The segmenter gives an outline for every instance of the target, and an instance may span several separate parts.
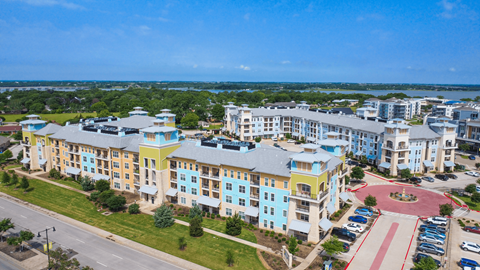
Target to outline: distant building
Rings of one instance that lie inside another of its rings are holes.
[[[266,102],[265,107],[282,107],[295,108],[297,104],[293,101],[289,102],[283,102],[267,103]]]
[[[20,126],[7,126],[3,125],[5,126],[0,126],[0,133],[7,134],[15,134],[21,131],[22,127]]]
[[[0,136],[0,153],[2,153],[9,148],[10,144],[10,139],[2,136]]]
[[[452,117],[453,115],[453,110],[459,107],[460,106],[448,105],[433,105],[432,108],[432,115],[437,116],[443,116]]]
[[[352,106],[356,105],[359,101],[360,100],[350,99],[343,99],[339,100],[333,100],[332,103],[337,104],[335,105],[346,103],[344,102],[348,102],[348,106]]]
[[[470,107],[466,106],[463,106],[453,109],[453,120],[463,120],[467,119],[474,120],[478,119],[479,111],[480,110]]]

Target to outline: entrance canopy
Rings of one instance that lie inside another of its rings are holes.
[[[423,163],[425,167],[432,168],[434,167],[432,163],[430,161],[426,160],[424,160]]]
[[[66,170],[66,172],[67,174],[78,175],[80,174],[81,170],[77,168],[69,167]]]
[[[178,190],[173,188],[171,188],[166,192],[166,196],[169,196],[173,197],[177,195]]]
[[[332,223],[327,217],[324,217],[319,223],[319,227],[323,229],[322,230],[326,232],[327,231],[331,228],[333,224]]]
[[[391,165],[391,164],[387,162],[384,162],[380,164],[379,167],[387,169],[390,169]]]
[[[340,199],[341,199],[345,202],[347,202],[347,201],[349,198],[348,194],[345,192],[341,192],[339,195]]]
[[[30,158],[25,158],[21,160],[21,163],[26,164],[30,162]]]
[[[444,161],[444,165],[447,167],[454,167],[455,165],[455,163],[451,161]]]
[[[259,209],[255,207],[247,207],[245,212],[245,216],[246,215],[254,217],[258,217],[259,213]]]
[[[155,195],[157,193],[157,189],[146,185],[142,186],[139,190],[139,192],[145,193],[151,195]]]
[[[42,166],[46,164],[47,160],[45,159],[40,159],[39,161],[39,165]]]
[[[93,180],[97,181],[100,180],[108,180],[106,181],[110,180],[109,176],[104,175],[100,174],[95,174],[92,179]]]
[[[298,220],[292,220],[290,224],[290,225],[289,229],[301,232],[308,234],[311,226],[311,224],[307,222],[305,222]]]
[[[212,207],[217,208],[219,207],[221,201],[217,199],[211,198],[204,196],[198,197],[197,204],[201,204],[203,205]]]
[[[398,164],[397,167],[400,171],[401,170],[408,169],[408,166],[405,164]]]
[[[336,211],[335,204],[334,202],[331,202],[327,204],[327,211],[331,214],[332,214]]]

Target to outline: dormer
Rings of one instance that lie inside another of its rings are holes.
[[[39,119],[40,117],[39,115],[35,115],[31,114],[33,115],[28,115],[26,116],[28,120],[21,121],[20,123],[22,127],[22,131],[24,132],[28,132],[37,131],[46,126],[46,121],[41,120]]]
[[[292,155],[290,158],[292,160],[291,164],[291,171],[294,172],[310,174],[319,175],[323,173],[327,168],[327,163],[331,158],[328,154],[319,152],[318,153],[319,145],[311,144],[305,144],[301,146],[304,150],[303,152]]]
[[[310,105],[308,105],[306,101],[301,101],[301,103],[296,105],[296,108],[299,109],[304,110],[308,110],[310,109]]]
[[[174,127],[175,127],[175,117],[176,115],[171,113],[171,110],[167,109],[164,109],[160,111],[162,112],[162,113],[155,115],[157,119],[165,121],[165,126]]]
[[[147,111],[143,111],[143,107],[133,107],[134,111],[129,112],[129,116],[139,115],[142,116],[147,116],[148,114],[148,112]]]
[[[321,140],[317,142],[321,147],[324,150],[338,157],[345,155],[346,151],[346,147],[348,146],[348,142],[344,140],[340,140],[339,138],[340,134],[336,132],[329,132],[325,134],[327,138],[323,140]]]
[[[412,127],[405,124],[404,124],[402,119],[394,119],[390,121],[389,122],[389,123],[384,126],[385,130],[385,135],[400,136],[408,136],[411,128]]]
[[[141,130],[144,136],[144,143],[156,145],[162,145],[171,143],[178,142],[178,130],[175,128],[163,125],[165,123],[158,120],[154,120],[154,126],[146,128]]]
[[[252,109],[248,107],[248,104],[242,104],[242,106],[239,110],[241,115],[250,115],[252,110],[250,110]]]
[[[441,118],[436,120],[436,122],[432,124],[430,124],[430,127],[437,133],[442,135],[451,134],[455,134],[457,126],[457,125],[449,123],[448,120],[448,118]]]

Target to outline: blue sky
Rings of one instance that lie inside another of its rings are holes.
[[[480,0],[409,1],[353,1],[174,1],[62,0],[0,0],[0,80],[174,80],[197,81],[249,81],[431,83],[480,84]]]

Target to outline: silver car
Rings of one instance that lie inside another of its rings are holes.
[[[424,232],[424,234],[420,234],[418,238],[419,241],[428,242],[432,243],[437,244],[443,245],[444,244],[444,240],[442,239],[429,234],[425,234]]]

